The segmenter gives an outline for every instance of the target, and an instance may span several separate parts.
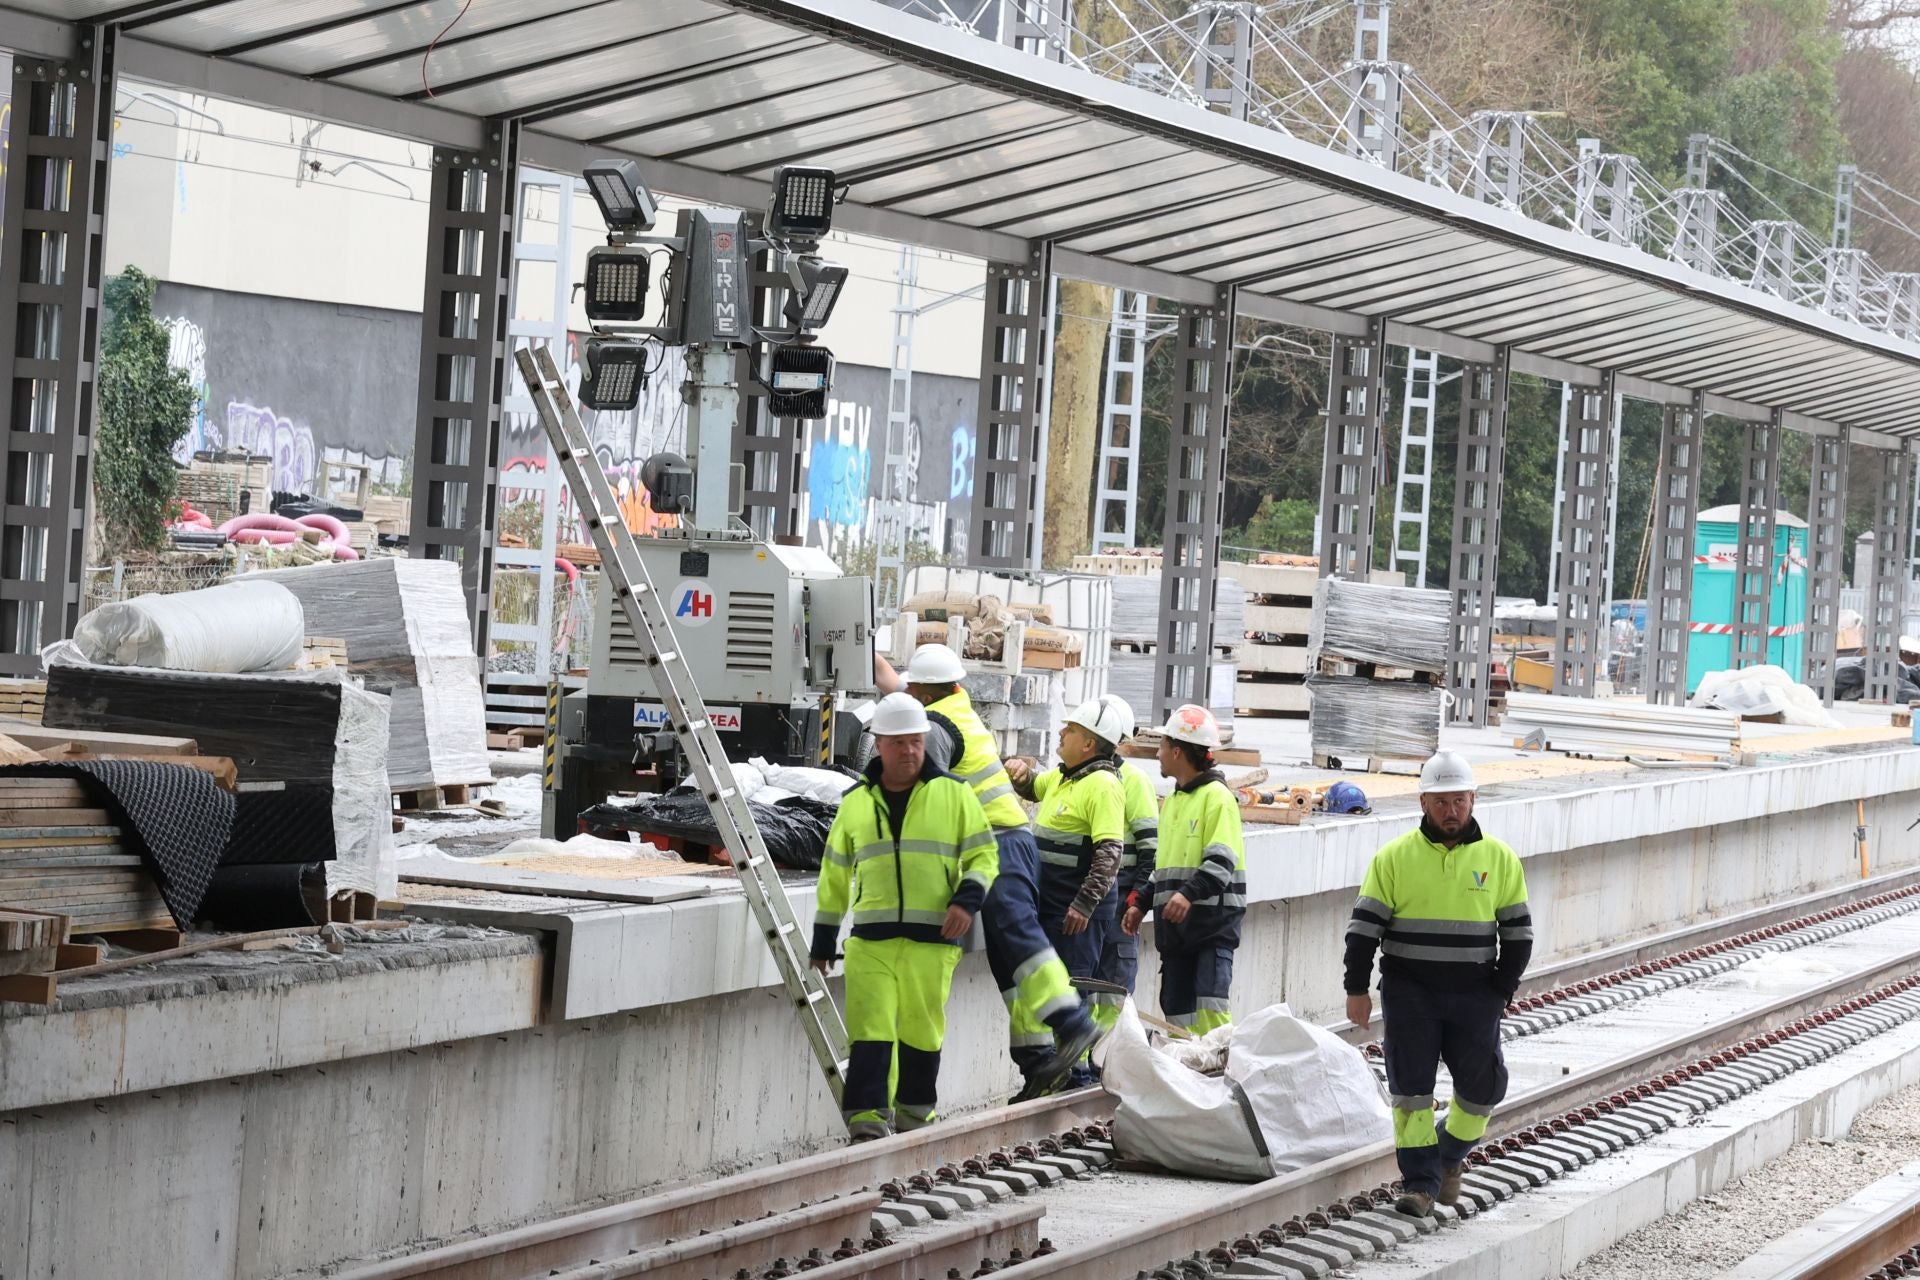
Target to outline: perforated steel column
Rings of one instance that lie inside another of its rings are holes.
[[[0,462],[5,501],[0,551],[0,672],[18,676],[38,673],[40,647],[71,634],[79,615],[95,404],[94,372],[99,340],[102,256],[114,85],[114,34],[107,28],[81,27],[77,39],[78,59],[71,64],[16,57],[5,195],[6,250],[0,256],[0,348],[10,360],[10,406],[5,449]]]
[[[1592,697],[1599,679],[1608,606],[1607,547],[1612,502],[1611,455],[1614,391],[1612,373],[1605,373],[1600,386],[1573,386],[1566,450],[1562,460],[1563,487],[1566,496],[1560,535],[1555,694]]]
[[[1163,723],[1172,709],[1186,701],[1208,706],[1227,436],[1232,344],[1232,296],[1229,291],[1214,308],[1183,308],[1178,317],[1178,379],[1172,410],[1164,523],[1161,605],[1152,712],[1154,723]]]
[[[490,146],[483,155],[436,149],[430,201],[409,548],[412,556],[460,562],[477,653],[487,654],[500,413],[502,401],[519,125],[496,120],[489,125]]]
[[[757,371],[764,370],[766,343],[756,342],[736,353],[736,380],[740,390],[732,455],[734,463],[743,467],[742,516],[758,536],[767,539],[803,536],[798,494],[808,427],[803,421],[772,416],[766,392],[756,385]],[[756,254],[751,271],[751,302],[757,324],[766,327],[782,325],[787,294],[786,277],[773,269],[769,253]]]
[[[1811,485],[1808,509],[1808,591],[1805,683],[1819,694],[1825,706],[1834,702],[1839,608],[1843,577],[1849,465],[1851,446],[1844,427],[1839,435],[1812,438]]]
[[[1686,702],[1695,540],[1701,475],[1704,416],[1698,396],[1694,404],[1664,406],[1652,511],[1648,611],[1646,629],[1646,680],[1649,703],[1679,706]]]
[[[987,270],[975,482],[965,563],[988,568],[1030,568],[1038,565],[1036,512],[1039,504],[1037,465],[1048,362],[1048,310],[1051,304],[1047,251],[1042,245],[1026,264],[989,263]]]
[[[1382,377],[1386,356],[1382,321],[1370,321],[1366,337],[1333,336],[1321,500],[1320,573],[1365,581],[1373,566],[1377,490],[1380,477],[1380,444],[1383,408]]]
[[[1487,725],[1500,532],[1508,390],[1508,352],[1502,347],[1491,364],[1468,364],[1462,370],[1460,436],[1457,456],[1450,581],[1451,615],[1448,661],[1448,687],[1455,700],[1451,717],[1457,724]]]
[[[1780,438],[1778,415],[1770,422],[1748,422],[1741,483],[1741,520],[1737,548],[1732,666],[1736,669],[1767,663],[1774,560]]]
[[[1872,576],[1867,606],[1866,702],[1891,703],[1897,695],[1900,675],[1898,646],[1909,563],[1908,551],[1911,455],[1904,449],[1882,451],[1874,484],[1872,511],[1874,539]]]

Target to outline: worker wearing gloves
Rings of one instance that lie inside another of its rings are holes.
[[[989,965],[1009,1012],[1010,1055],[1025,1079],[1019,1098],[1039,1096],[1056,1088],[1101,1034],[1042,925],[1039,914],[1039,855],[1026,813],[1015,794],[992,733],[983,725],[961,683],[967,674],[959,656],[946,645],[928,644],[917,647],[902,678],[884,660],[876,657],[876,683],[884,694],[901,687],[925,708],[933,728],[926,739],[929,758],[967,783],[979,798],[999,845],[999,874],[985,903],[985,932]]]
[[[849,909],[854,926],[845,948],[846,1019],[851,1047],[843,1094],[843,1111],[852,1141],[865,1141],[925,1126],[936,1119],[937,1079],[952,977],[966,938],[996,876],[998,860],[993,832],[973,791],[926,760],[925,741],[930,724],[920,703],[902,693],[881,699],[870,724],[879,752],[862,780],[844,795],[824,848],[810,958],[816,970],[827,972]]]
[[[1348,1020],[1365,1028],[1373,1012],[1368,987],[1376,947],[1382,952],[1380,988],[1385,1061],[1403,1192],[1395,1207],[1408,1214],[1428,1216],[1435,1201],[1452,1206],[1459,1200],[1463,1162],[1507,1091],[1499,1024],[1532,955],[1532,929],[1522,865],[1510,847],[1484,834],[1473,816],[1476,788],[1471,766],[1456,752],[1440,752],[1425,763],[1420,782],[1421,825],[1377,850],[1366,873],[1346,934],[1345,984]],[[1433,1093],[1440,1061],[1449,1069],[1454,1091],[1442,1132],[1436,1132]]]
[[[1235,953],[1240,941],[1246,901],[1246,867],[1238,800],[1215,765],[1213,751],[1222,744],[1217,722],[1209,710],[1189,703],[1176,709],[1163,728],[1158,760],[1163,774],[1177,784],[1162,808],[1158,825],[1157,865],[1149,882],[1132,893],[1121,923],[1123,934],[1136,937],[1147,909],[1153,910],[1161,967],[1160,1005],[1163,1017],[1199,1036],[1231,1022],[1229,999]]]
[[[1040,853],[1040,920],[1070,975],[1091,978],[1099,960],[1103,936],[1118,912],[1115,887],[1123,859],[1126,835],[1125,802],[1114,751],[1121,734],[1121,713],[1104,700],[1094,699],[1079,706],[1069,716],[1059,735],[1060,767],[1035,775],[1026,759],[1008,761],[1008,774],[1021,794],[1037,802],[1035,836]]]

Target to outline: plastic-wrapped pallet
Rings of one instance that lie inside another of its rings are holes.
[[[1316,584],[1309,643],[1313,655],[1436,674],[1445,670],[1450,620],[1450,603],[1447,591],[1389,586],[1322,576]]]
[[[363,678],[368,689],[392,697],[388,777],[394,791],[490,782],[492,776],[486,752],[485,708],[479,658],[475,655],[458,565],[449,561],[382,557],[361,562],[304,567],[255,575],[283,585],[301,600],[309,633],[341,638],[346,643],[349,672]]]
[[[1145,644],[1158,642],[1161,613],[1161,577],[1155,572],[1112,579],[1113,611],[1113,640],[1118,643]],[[1235,646],[1240,643],[1246,630],[1245,611],[1247,593],[1238,581],[1223,575],[1215,580],[1214,641],[1215,647]]]
[[[1317,756],[1333,756],[1348,759],[1426,759],[1438,749],[1439,730],[1447,696],[1443,689],[1420,680],[1381,680],[1344,676],[1310,675],[1306,681],[1310,699],[1309,728],[1312,752]]]
[[[52,727],[193,737],[202,753],[232,758],[245,784],[279,783],[289,790],[307,790],[331,812],[332,861],[325,861],[327,891],[358,890],[391,897],[397,885],[392,842],[392,802],[387,775],[389,698],[363,689],[336,667],[296,673],[210,674],[91,664],[70,641],[47,649],[48,693],[45,723]]]

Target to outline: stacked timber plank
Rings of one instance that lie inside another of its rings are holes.
[[[42,679],[0,679],[0,716],[36,723],[42,720],[46,696],[46,682]]]
[[[1306,682],[1311,695],[1309,732],[1316,765],[1355,768],[1363,758],[1374,772],[1388,761],[1422,762],[1436,750],[1446,696],[1441,687],[1448,644],[1450,602],[1446,592],[1327,577],[1315,583],[1309,652],[1314,667]]]
[[[10,912],[49,913],[65,917],[72,933],[97,933],[173,926],[171,915],[142,859],[104,809],[92,807],[84,787],[73,780],[54,778],[0,777],[0,908]]]
[[[1540,746],[1561,752],[1670,758],[1729,759],[1738,751],[1739,717],[1735,712],[1651,705],[1647,703],[1532,694],[1515,691],[1509,695],[1505,728],[1514,732],[1517,746]]]
[[[1128,548],[1106,552],[1077,555],[1072,558],[1071,572],[1109,576],[1140,576],[1158,573],[1163,563],[1163,554],[1159,548]]]
[[[1245,643],[1241,646],[1234,700],[1237,714],[1300,717],[1307,714],[1309,706],[1305,680],[1310,669],[1309,644],[1313,595],[1318,576],[1316,564],[1228,564],[1221,565],[1222,574],[1239,582],[1246,594],[1244,615]]]

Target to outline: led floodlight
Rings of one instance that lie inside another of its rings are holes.
[[[789,165],[781,167],[776,173],[767,218],[767,235],[780,240],[819,240],[831,230],[834,197],[834,172],[827,168]]]
[[[809,344],[787,344],[770,348],[768,370],[769,410],[774,416],[807,420],[822,420],[827,415],[827,398],[831,388],[833,356],[827,348]]]
[[[610,231],[615,232],[643,232],[653,227],[657,214],[657,204],[641,177],[641,168],[636,160],[607,160],[593,161],[584,167],[583,175]]]
[[[588,252],[584,285],[586,314],[590,320],[638,324],[645,315],[649,283],[650,261],[647,249],[635,247],[598,247]]]
[[[804,286],[803,290],[789,292],[785,308],[786,317],[803,330],[816,331],[825,326],[839,299],[849,275],[849,269],[844,265],[811,257],[797,259],[794,269]]]
[[[646,357],[643,343],[632,339],[592,337],[588,339],[583,353],[581,382],[578,395],[581,404],[589,409],[621,411],[634,409],[645,384]]]

